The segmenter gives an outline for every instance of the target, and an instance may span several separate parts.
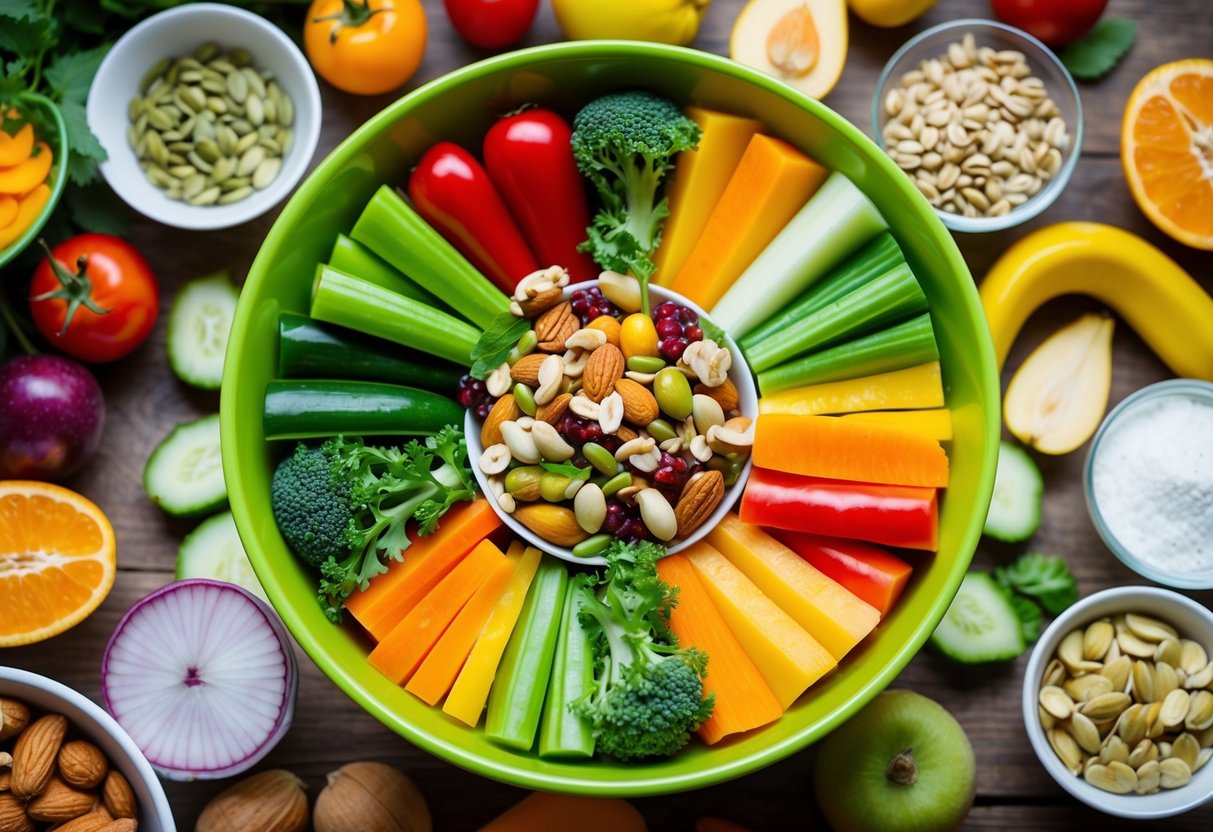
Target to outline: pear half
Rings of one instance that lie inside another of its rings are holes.
[[[848,32],[845,0],[751,0],[740,13],[733,27],[730,43],[730,58],[774,76],[813,98],[820,99],[830,92],[841,75],[847,54]]]
[[[1112,369],[1111,352],[1114,320],[1106,315],[1090,313],[1053,334],[1031,353],[1012,378],[1004,398],[1004,417],[1008,430],[1023,443],[1043,453],[1056,455],[1069,453],[1085,443],[1096,431],[1105,413],[1109,395]]]

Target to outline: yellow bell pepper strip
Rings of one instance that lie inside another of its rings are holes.
[[[763,397],[759,403],[759,414],[786,414],[799,416],[848,413],[879,410],[906,410],[939,408],[945,406],[939,362],[935,361],[904,369],[855,378],[796,387]]]
[[[884,426],[930,438],[941,442],[950,441],[953,437],[953,425],[950,411],[946,407],[922,410],[902,410],[868,411],[844,414],[837,417],[851,422]]]

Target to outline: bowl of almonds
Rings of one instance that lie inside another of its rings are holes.
[[[708,532],[737,500],[751,466],[750,451],[758,402],[753,378],[736,344],[695,304],[663,287],[649,286],[650,309],[642,312],[640,287],[636,278],[607,271],[597,280],[569,285],[569,273],[555,267],[536,272],[519,282],[510,306],[516,329],[500,342],[509,352],[482,382],[467,379],[459,397],[468,404],[465,431],[476,477],[505,523],[533,545],[567,560],[591,564],[606,563],[600,555],[612,539],[657,541],[675,553]]]
[[[132,740],[106,712],[83,695],[49,678],[14,668],[0,667],[0,829],[33,832],[52,829],[63,832],[173,832],[176,828],[165,793],[152,768]]]
[[[1064,188],[1078,160],[1083,128],[1080,97],[1071,75],[1051,50],[1026,32],[993,21],[963,18],[928,29],[906,42],[887,63],[876,86],[872,114],[876,140],[907,175],[952,231],[989,232],[1011,227],[1038,215],[1054,202]]]
[[[1160,587],[1124,587],[1105,590],[1083,599],[1060,615],[1040,638],[1031,655],[1023,683],[1023,716],[1031,745],[1048,772],[1067,792],[1090,806],[1113,816],[1144,819],[1167,817],[1193,809],[1213,797],[1213,664],[1213,612],[1196,601]]]

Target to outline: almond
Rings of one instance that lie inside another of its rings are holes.
[[[105,778],[103,790],[103,797],[105,809],[115,818],[137,818],[138,814],[137,802],[133,791],[129,783],[123,775],[116,770],[111,770]]]
[[[11,791],[18,798],[28,800],[36,796],[46,787],[54,770],[56,759],[68,727],[68,720],[60,714],[49,714],[35,721],[18,736],[12,752],[13,757]]]
[[[53,776],[41,793],[28,804],[27,813],[31,819],[49,822],[59,822],[73,819],[91,811],[96,803],[96,797],[93,793],[74,789],[57,776]]]
[[[560,393],[551,402],[538,408],[535,415],[537,420],[556,426],[567,411],[573,396],[568,393]]]
[[[55,832],[98,832],[108,827],[116,821],[103,811],[94,811],[76,818],[56,827]]]
[[[0,698],[0,742],[6,741],[20,733],[28,724],[30,716],[29,708],[22,702],[12,699]]]
[[[560,303],[563,296],[563,290],[557,286],[543,291],[531,298],[517,302],[524,317],[533,318],[539,315]]]
[[[68,785],[81,789],[92,789],[100,784],[108,771],[108,762],[103,752],[91,743],[79,739],[64,744],[59,753],[58,764],[60,775]]]
[[[701,383],[695,385],[693,393],[707,395],[717,400],[726,415],[730,412],[738,409],[740,404],[738,390],[731,379],[726,379],[723,383],[715,387],[710,387]]]
[[[621,425],[615,433],[615,436],[623,443],[633,440],[639,437],[638,433],[625,425]]]
[[[625,367],[625,359],[619,348],[608,343],[590,353],[584,370],[582,379],[584,392],[593,402],[599,402],[613,391],[616,382],[623,378]]]
[[[564,507],[546,503],[537,503],[518,507],[513,515],[528,528],[546,540],[557,545],[571,547],[589,537],[580,526],[573,511]]]
[[[0,770],[0,793],[8,792],[10,790],[11,780],[11,771],[5,767],[3,770]]]
[[[481,433],[481,439],[482,447],[486,448],[504,442],[500,427],[504,422],[517,420],[522,414],[521,410],[512,394],[508,393],[499,398],[490,411],[482,426]]]
[[[539,386],[539,369],[547,355],[540,353],[531,353],[523,357],[511,367],[510,375],[513,381],[522,383],[534,388]]]
[[[570,302],[566,301],[549,309],[537,318],[534,324],[534,329],[538,342],[537,346],[539,350],[552,353],[565,351],[565,341],[580,328],[580,321],[574,313]]]
[[[26,814],[24,802],[10,794],[4,792],[0,797],[0,832],[35,832],[35,825]]]
[[[660,416],[660,408],[655,398],[648,388],[630,379],[622,378],[615,383],[614,392],[618,393],[623,400],[624,412],[624,417],[628,422],[640,426],[645,426]]]
[[[723,498],[725,489],[723,473],[715,470],[708,470],[697,475],[688,482],[675,508],[675,515],[677,522],[677,538],[685,538],[692,534],[711,514],[718,506]]]
[[[135,819],[114,819],[98,829],[97,832],[136,832],[138,825]]]
[[[262,772],[239,782],[215,796],[204,808],[195,825],[195,832],[225,832],[239,830],[243,832],[301,832],[309,826],[310,816],[304,783],[293,774],[285,770],[277,769]]]

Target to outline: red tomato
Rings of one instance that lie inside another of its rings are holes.
[[[534,19],[538,5],[538,0],[444,0],[445,8],[455,30],[468,42],[478,47],[489,49],[498,49],[512,45],[523,37]]]
[[[90,362],[108,362],[124,357],[141,344],[153,329],[159,310],[158,287],[148,263],[131,245],[119,238],[99,233],[87,233],[73,238],[55,247],[50,253],[54,260],[45,257],[36,269],[30,290],[30,309],[35,324],[43,336],[55,347],[79,359]]]
[[[1062,46],[1080,38],[1092,29],[1102,15],[1108,0],[990,0],[994,15],[1003,22],[1028,32],[1051,46]]]

